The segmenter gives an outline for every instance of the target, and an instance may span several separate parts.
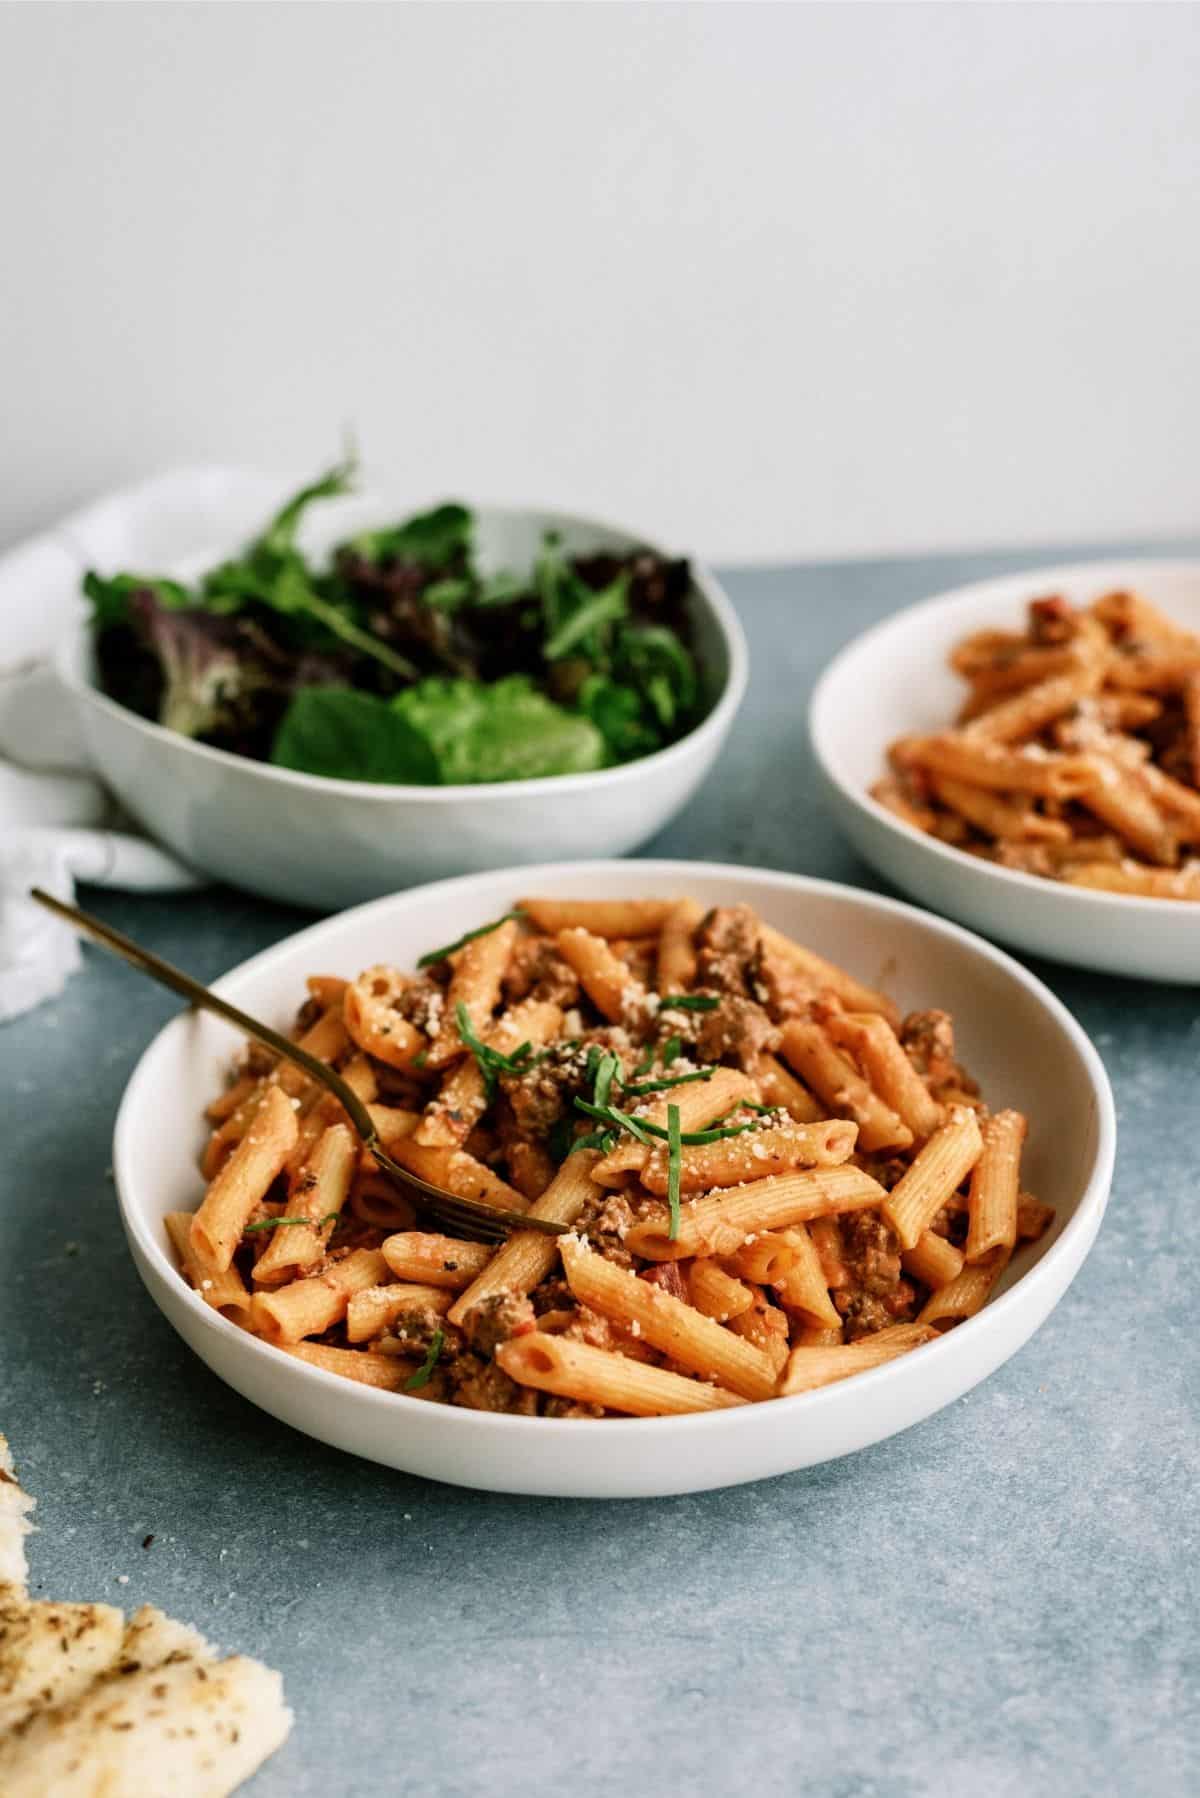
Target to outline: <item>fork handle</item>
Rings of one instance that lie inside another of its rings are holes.
[[[30,896],[47,909],[103,945],[194,1006],[220,1016],[283,1057],[295,1063],[337,1097],[350,1116],[357,1134],[367,1148],[374,1149],[378,1136],[368,1110],[353,1089],[325,1063],[282,1034],[238,1008],[177,967],[97,917],[62,901],[37,886],[30,889]]]

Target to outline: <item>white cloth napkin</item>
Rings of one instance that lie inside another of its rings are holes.
[[[139,834],[90,771],[69,700],[49,667],[53,645],[80,617],[80,576],[89,565],[111,573],[127,567],[154,573],[215,548],[220,554],[250,534],[290,487],[279,479],[237,469],[183,469],[106,497],[0,558],[0,932],[0,1020],[18,1015],[59,992],[80,961],[78,938],[27,896],[34,884],[69,902],[77,879],[132,890],[171,892],[202,886],[203,877]]]

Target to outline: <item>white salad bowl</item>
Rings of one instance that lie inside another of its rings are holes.
[[[648,839],[682,808],[708,773],[729,731],[748,682],[748,653],[737,613],[712,573],[693,561],[689,612],[708,710],[693,730],[667,748],[628,764],[593,772],[479,785],[423,786],[336,780],[271,766],[190,740],[141,717],[103,694],[97,683],[90,629],[82,622],[61,642],[55,668],[74,701],[87,755],[113,793],[153,836],[201,871],[272,899],[321,910],[354,904],[430,879],[555,855],[606,856],[623,853]],[[555,512],[478,507],[475,513],[480,565],[485,572],[531,567],[546,530],[558,530],[569,553],[654,547],[618,528]],[[324,509],[319,537],[329,542],[397,515],[371,500],[332,503]],[[210,562],[235,547],[224,544]]]
[[[709,864],[647,861],[561,864],[471,876],[392,896],[316,924],[249,961],[217,982],[217,991],[271,1022],[290,1020],[312,971],[348,975],[381,960],[410,966],[421,953],[503,912],[522,894],[593,897],[694,895],[703,903],[746,901],[770,922],[889,991],[904,1008],[944,1007],[954,1014],[961,1053],[993,1104],[1019,1107],[1031,1120],[1023,1175],[1036,1195],[1055,1206],[1055,1222],[1039,1243],[1021,1250],[989,1306],[942,1338],[882,1368],[804,1395],[696,1416],[596,1421],[546,1419],[482,1413],[374,1390],[308,1365],[254,1338],[206,1305],[176,1271],[163,1222],[166,1212],[195,1207],[203,1191],[195,1160],[203,1141],[202,1108],[219,1089],[239,1041],[231,1028],[208,1015],[184,1014],[165,1027],[143,1055],[128,1085],[115,1127],[114,1168],[122,1220],[136,1266],[153,1299],[183,1338],[219,1377],[260,1408],[318,1440],[388,1466],[461,1485],[546,1496],[635,1497],[705,1490],[787,1472],[847,1454],[905,1429],[961,1396],[1022,1346],[1061,1298],[1094,1241],[1113,1175],[1115,1124],[1111,1091],[1099,1057],[1069,1013],[1040,982],[1007,956],[961,929],[892,900],[806,878]]]
[[[861,856],[918,901],[1024,951],[1108,973],[1179,983],[1200,982],[1200,903],[1129,896],[1085,889],[1004,868],[956,849],[907,824],[871,797],[869,789],[886,771],[887,748],[895,738],[949,729],[963,699],[964,685],[948,666],[949,653],[963,637],[978,629],[1023,629],[1029,599],[1060,593],[1077,605],[1119,588],[1140,592],[1180,624],[1200,633],[1200,563],[1127,561],[1052,567],[978,582],[906,608],[854,640],[831,662],[814,691],[809,714],[811,741],[837,821]]]

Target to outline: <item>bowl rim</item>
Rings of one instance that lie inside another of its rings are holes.
[[[350,919],[364,919],[387,909],[494,881],[528,882],[539,875],[593,878],[629,869],[669,882],[688,878],[735,879],[764,889],[840,899],[886,915],[914,919],[934,934],[960,943],[1023,987],[1052,1018],[1073,1047],[1088,1078],[1098,1128],[1095,1151],[1074,1213],[1034,1266],[980,1312],[920,1350],[941,1357],[962,1352],[950,1343],[965,1330],[981,1342],[985,1331],[997,1333],[1038,1288],[1053,1284],[1062,1264],[1081,1265],[1103,1218],[1113,1175],[1117,1128],[1112,1088],[1099,1053],[1065,1004],[1012,956],[959,925],[892,897],[814,877],[723,863],[617,858],[604,861],[547,863],[459,876],[395,893],[319,920],[238,964],[212,983],[217,992],[235,998],[244,978],[260,973]],[[121,1221],[135,1251],[191,1312],[198,1327],[282,1378],[346,1401],[348,1383],[342,1376],[307,1364],[248,1334],[207,1304],[182,1279],[131,1196],[136,1187],[135,1111],[152,1062],[169,1036],[184,1029],[190,1014],[184,1011],[161,1028],[142,1052],[122,1095],[114,1127],[113,1168]],[[753,1403],[720,1411],[653,1418],[606,1419],[604,1427],[622,1442],[644,1440],[648,1428],[665,1434],[753,1430],[763,1405]],[[592,1420],[525,1417],[438,1405],[431,1408],[463,1441],[472,1430],[499,1431],[515,1440],[534,1430],[534,1440],[549,1442],[548,1427],[566,1438],[595,1428]],[[432,1410],[427,1401],[358,1384],[353,1398],[400,1426],[418,1405],[426,1419]],[[772,1400],[769,1416],[778,1417],[775,1406],[806,1407],[806,1416],[845,1402],[844,1381],[809,1392]],[[853,1377],[853,1391],[861,1394],[910,1377],[908,1355]]]
[[[1097,924],[1106,912],[1111,916],[1187,917],[1189,902],[1080,887],[992,863],[943,842],[910,824],[842,776],[824,742],[831,691],[860,653],[899,631],[917,614],[952,613],[960,602],[975,598],[999,584],[1022,581],[1040,585],[1096,575],[1103,570],[1137,570],[1142,578],[1159,574],[1191,574],[1200,588],[1200,561],[1193,559],[1132,558],[1057,564],[991,576],[942,591],[906,606],[858,634],[840,649],[821,674],[810,697],[807,716],[809,743],[823,776],[849,805],[871,822],[883,826],[961,875],[975,876],[1056,902],[1092,909]],[[1190,902],[1200,918],[1200,901]]]
[[[433,785],[345,780],[276,766],[187,738],[125,707],[76,670],[74,654],[90,635],[90,622],[82,615],[56,640],[52,660],[57,676],[71,694],[144,736],[150,746],[161,741],[180,751],[280,786],[385,804],[397,800],[435,805],[485,794],[535,798],[552,792],[585,793],[635,771],[665,771],[707,743],[722,736],[742,703],[749,680],[749,650],[739,616],[723,585],[705,561],[688,556],[692,588],[714,620],[724,641],[728,666],[721,688],[707,715],[673,743],[644,756],[603,769],[506,781]],[[474,514],[505,518],[534,518],[545,521],[545,528],[570,528],[624,537],[630,545],[666,554],[657,542],[610,521],[557,508],[480,503],[472,504]]]

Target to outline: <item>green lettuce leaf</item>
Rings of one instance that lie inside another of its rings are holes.
[[[567,711],[536,690],[528,677],[516,675],[485,685],[462,679],[427,678],[392,699],[392,710],[407,721],[430,744],[445,784],[474,784],[590,771],[606,765],[604,737],[588,719]]]
[[[473,520],[469,509],[451,501],[394,526],[362,533],[340,547],[363,557],[377,566],[393,562],[416,565],[433,572],[460,564],[471,565]]]
[[[312,687],[300,690],[290,703],[277,732],[270,759],[277,765],[329,778],[405,784],[438,784],[438,762],[426,738],[384,700],[346,688]]]

